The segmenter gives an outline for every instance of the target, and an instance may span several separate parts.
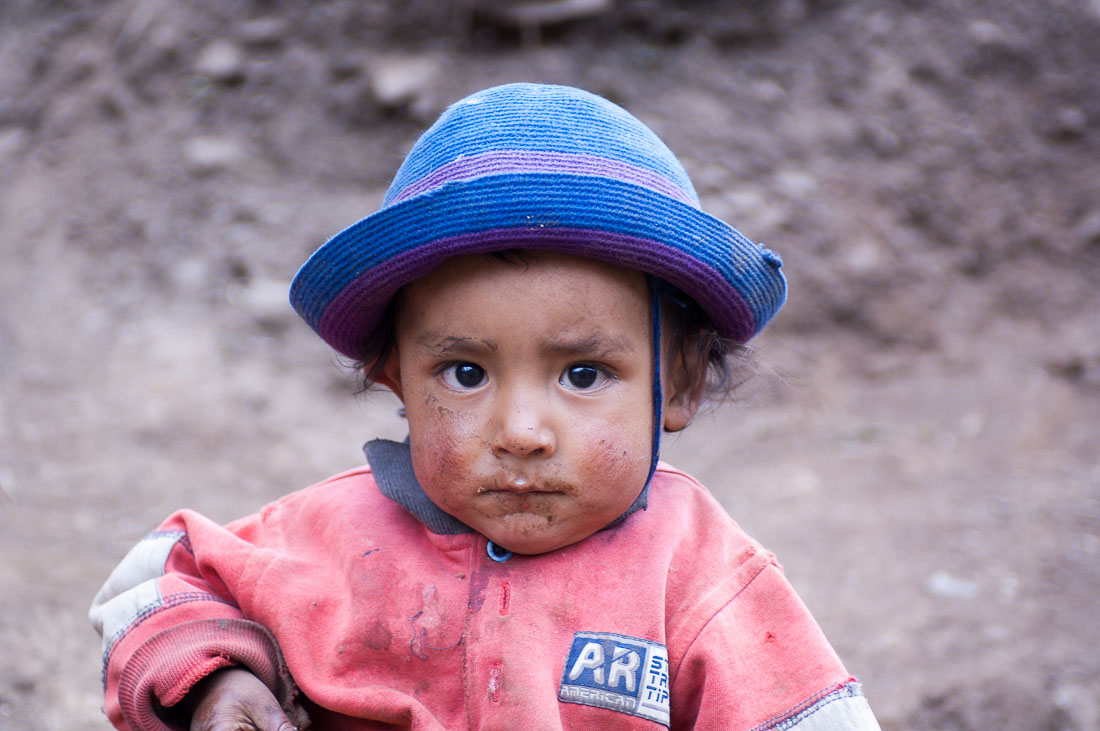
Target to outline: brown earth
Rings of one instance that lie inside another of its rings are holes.
[[[757,347],[765,366],[734,406],[722,406],[668,445],[665,457],[701,477],[746,529],[772,548],[867,692],[885,729],[1100,729],[1100,106],[1100,4],[1096,0],[910,1],[575,2],[593,15],[553,22],[523,16],[509,3],[208,0],[7,0],[0,16],[0,729],[101,729],[98,641],[83,615],[96,589],[127,548],[174,508],[187,505],[225,521],[361,460],[357,446],[369,436],[403,436],[392,396],[353,397],[346,374],[284,302],[295,267],[327,236],[372,210],[417,131],[448,102],[491,83],[531,80],[577,84],[622,102],[661,134],[692,172],[707,209],[784,253],[792,299]]]

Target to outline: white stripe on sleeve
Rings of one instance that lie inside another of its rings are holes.
[[[773,728],[791,731],[880,731],[880,727],[866,699],[857,683],[851,683],[843,688],[823,698],[812,706],[788,721]]]
[[[185,534],[181,531],[152,533],[140,541],[122,560],[110,575],[94,599],[88,617],[103,639],[104,649],[145,611],[158,605],[162,602],[156,580],[164,575],[166,561],[172,549]]]

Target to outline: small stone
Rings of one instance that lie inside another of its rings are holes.
[[[1087,129],[1088,119],[1084,111],[1078,107],[1067,105],[1056,110],[1050,132],[1052,137],[1056,139],[1074,139],[1083,135]]]
[[[766,201],[764,197],[758,190],[752,188],[743,187],[739,188],[732,188],[727,190],[724,197],[726,201],[737,216],[741,216],[746,215],[753,210],[765,205]]]
[[[614,4],[613,0],[549,0],[542,2],[500,3],[480,3],[479,12],[501,23],[520,28],[539,27],[593,18],[611,10]]]
[[[754,96],[763,103],[768,104],[773,104],[784,100],[787,96],[787,91],[781,84],[772,79],[764,78],[753,82],[750,89]]]
[[[1010,29],[986,19],[979,19],[971,22],[967,27],[968,34],[974,45],[963,63],[968,73],[982,75],[993,75],[1014,77],[1021,80],[1032,78],[1037,70],[1035,53],[1022,36]]]
[[[176,285],[184,289],[195,291],[208,281],[208,268],[203,258],[195,257],[193,258],[186,258],[176,262],[171,270],[171,278]]]
[[[1053,696],[1053,702],[1073,723],[1072,728],[1086,730],[1096,729],[1100,728],[1100,700],[1087,688],[1078,684],[1065,684],[1055,689]]]
[[[984,19],[978,19],[970,22],[967,28],[968,34],[973,41],[980,45],[994,46],[1005,45],[1012,45],[1008,35],[1004,29],[999,25],[992,21]]]
[[[1086,246],[1095,246],[1100,245],[1100,211],[1095,211],[1083,218],[1074,228],[1074,232],[1080,243]]]
[[[697,191],[710,193],[715,192],[721,192],[728,185],[730,176],[728,168],[724,165],[708,164],[703,164],[698,166],[693,166],[692,179],[696,187]]]
[[[979,591],[979,586],[977,582],[956,577],[945,571],[941,570],[934,573],[927,578],[925,584],[925,590],[930,594],[948,598],[971,599],[977,596]]]
[[[747,231],[754,231],[760,234],[776,231],[791,218],[788,207],[776,197],[772,196],[765,198],[758,190],[750,188],[730,188],[722,198],[724,213],[728,218],[736,221]],[[709,210],[705,205],[703,210]]]
[[[879,268],[882,260],[881,248],[878,242],[872,239],[854,240],[851,245],[844,251],[843,260],[846,267],[851,273],[858,275],[868,274]]]
[[[183,155],[190,167],[197,173],[204,174],[217,171],[234,166],[242,162],[246,157],[243,148],[234,139],[222,136],[206,135],[192,138],[186,141],[183,148]]]
[[[886,158],[895,156],[901,152],[903,147],[902,142],[894,132],[886,126],[879,123],[872,122],[863,126],[861,130],[861,136],[864,142],[881,157]]]
[[[870,14],[866,21],[867,34],[872,38],[879,40],[887,37],[894,29],[894,22],[890,15],[884,11],[879,11]]]
[[[958,432],[963,436],[969,439],[977,438],[983,432],[987,421],[986,416],[981,412],[973,411],[968,413],[960,419]]]
[[[755,189],[745,188],[731,188],[722,197],[724,208],[728,209],[728,216],[741,223],[745,230],[750,230],[760,233],[772,232],[786,223],[790,216],[787,206],[773,197],[765,197]]]
[[[282,324],[290,321],[293,313],[288,300],[290,282],[275,279],[256,278],[231,284],[227,292],[227,299],[233,304],[241,308],[258,321],[267,325]]]
[[[18,496],[18,492],[14,472],[5,466],[0,465],[0,499],[10,502],[15,502]]]
[[[239,27],[239,36],[244,43],[254,45],[271,46],[278,45],[287,34],[287,24],[284,18],[272,17],[270,18],[260,18],[242,23]]]
[[[28,137],[27,132],[21,128],[16,126],[0,127],[0,160],[16,155],[25,148]]]
[[[176,26],[165,24],[158,24],[153,28],[148,37],[148,41],[151,47],[157,51],[160,56],[166,57],[177,52],[183,43],[183,39],[181,31]]]
[[[804,20],[808,17],[809,11],[804,0],[782,0],[775,4],[777,18],[775,22],[781,29]]]
[[[795,497],[804,497],[817,494],[820,490],[822,482],[820,476],[810,468],[803,466],[795,468],[787,483],[788,494]]]
[[[1011,604],[1016,600],[1019,590],[1019,578],[1014,574],[1010,574],[1001,578],[999,582],[999,601],[1003,604]]]
[[[437,60],[424,56],[391,55],[376,58],[369,68],[369,74],[373,96],[380,105],[387,108],[394,108],[409,104],[425,94],[428,84],[438,68]]]
[[[796,200],[801,200],[809,197],[816,192],[818,185],[816,179],[810,174],[802,171],[792,170],[779,171],[775,176],[775,184],[780,193]]]
[[[235,83],[244,80],[244,54],[238,46],[226,40],[217,40],[203,48],[196,61],[194,70],[197,75],[206,77],[221,83]]]

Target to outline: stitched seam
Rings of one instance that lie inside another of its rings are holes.
[[[680,656],[674,671],[671,667],[671,657],[670,660],[670,689],[672,685],[673,676],[677,674],[685,659],[689,656],[694,645],[712,621],[732,603],[736,600],[738,596],[750,586],[768,566],[777,565],[774,560],[764,552],[758,552],[746,559],[745,564],[758,557],[767,557],[757,571],[743,583],[729,599],[716,609],[706,621],[702,623]],[[719,591],[718,587],[712,591]]]
[[[793,727],[835,701],[863,696],[858,683],[850,682],[838,685],[823,689],[806,701],[752,729],[749,731],[784,731]]]
[[[845,693],[839,693],[834,697],[827,697],[806,712],[775,727],[775,731],[782,731],[785,729],[790,729],[796,726],[831,704],[838,701],[848,700],[857,696],[852,695]]]

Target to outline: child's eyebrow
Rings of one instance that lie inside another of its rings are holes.
[[[551,354],[596,357],[604,357],[624,353],[633,353],[635,344],[628,338],[624,338],[597,334],[587,336],[572,338],[566,336],[549,340],[543,347],[544,351]]]
[[[427,332],[418,337],[416,342],[420,346],[432,350],[436,355],[443,356],[459,353],[482,352],[495,352],[499,347],[491,340],[457,336],[446,336],[432,332]]]

